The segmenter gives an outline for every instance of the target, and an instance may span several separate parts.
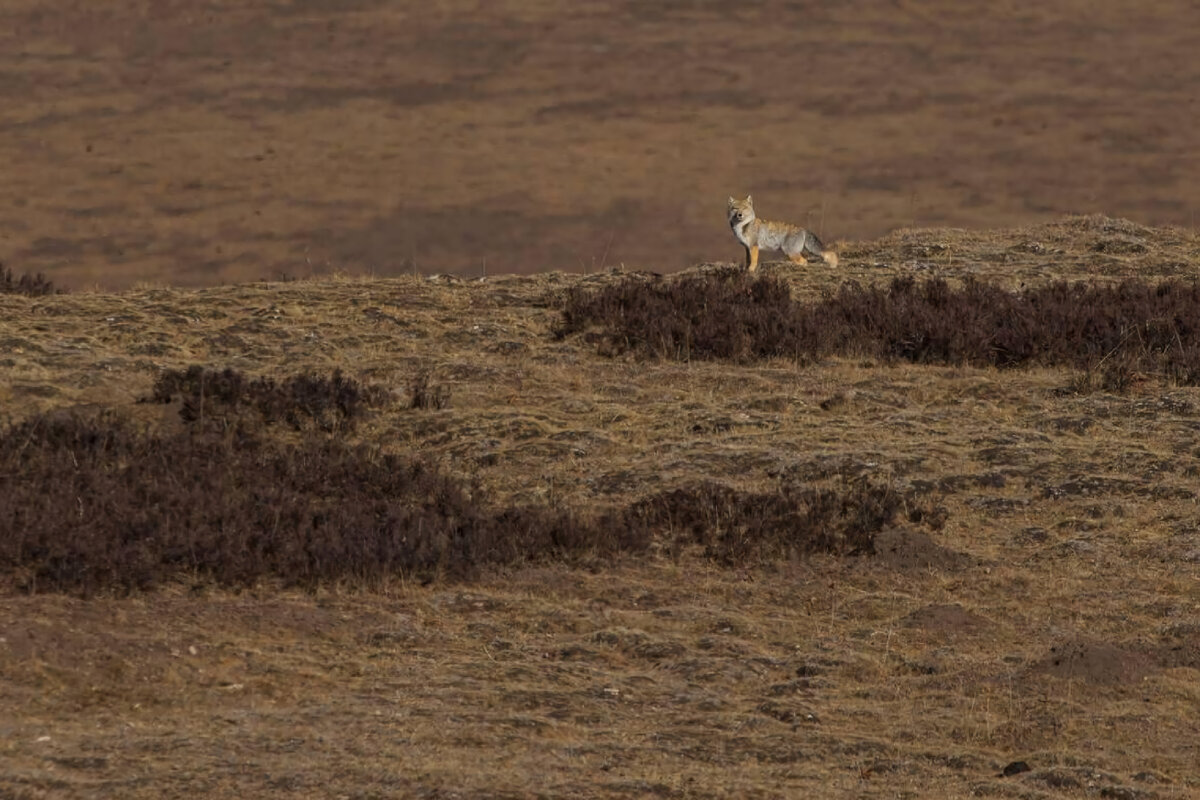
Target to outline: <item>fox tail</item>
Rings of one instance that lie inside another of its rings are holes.
[[[836,252],[827,249],[816,235],[810,232],[805,239],[804,248],[807,252],[820,257],[831,267],[838,267],[838,257]]]

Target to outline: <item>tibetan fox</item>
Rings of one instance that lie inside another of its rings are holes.
[[[837,267],[838,257],[832,250],[826,250],[815,234],[791,224],[761,220],[756,217],[751,196],[747,196],[743,202],[730,197],[728,204],[728,220],[735,236],[746,249],[746,268],[752,273],[758,268],[759,248],[783,251],[792,262],[807,263],[808,256],[819,257],[831,266]]]

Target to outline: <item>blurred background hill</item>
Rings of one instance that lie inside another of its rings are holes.
[[[1200,116],[1200,10],[1181,0],[1129,4],[1067,0],[1047,4],[923,2],[620,2],[597,4],[527,0],[416,2],[305,0],[278,2],[17,0],[0,8],[0,259],[17,272],[41,272],[68,288],[120,288],[142,282],[187,286],[335,272],[366,274],[588,271],[618,264],[661,271],[741,257],[723,219],[727,195],[753,193],[761,214],[810,226],[830,241],[872,238],[903,226],[1008,227],[1093,212],[1194,229],[1200,194],[1197,120]]]

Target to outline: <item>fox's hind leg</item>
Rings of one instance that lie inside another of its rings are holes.
[[[799,264],[807,264],[808,260],[805,254],[804,240],[798,242],[793,239],[786,242],[784,248],[784,252],[791,262]]]
[[[803,231],[797,231],[789,235],[782,243],[781,249],[790,261],[797,264],[807,264],[808,260],[806,256],[806,242],[805,237],[808,235]]]

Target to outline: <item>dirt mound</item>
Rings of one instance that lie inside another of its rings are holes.
[[[1073,641],[1053,646],[1048,654],[1032,666],[1033,671],[1063,678],[1079,679],[1090,683],[1137,684],[1155,669],[1154,660],[1146,653],[1103,642]]]
[[[973,562],[970,556],[939,545],[926,534],[906,528],[894,528],[878,533],[875,538],[875,557],[877,561],[889,567],[903,570],[936,569],[947,571],[957,571],[965,568]]]
[[[916,627],[939,633],[975,633],[992,625],[990,620],[968,611],[957,604],[945,604],[929,605],[916,610],[905,617],[904,624],[908,627]]]

